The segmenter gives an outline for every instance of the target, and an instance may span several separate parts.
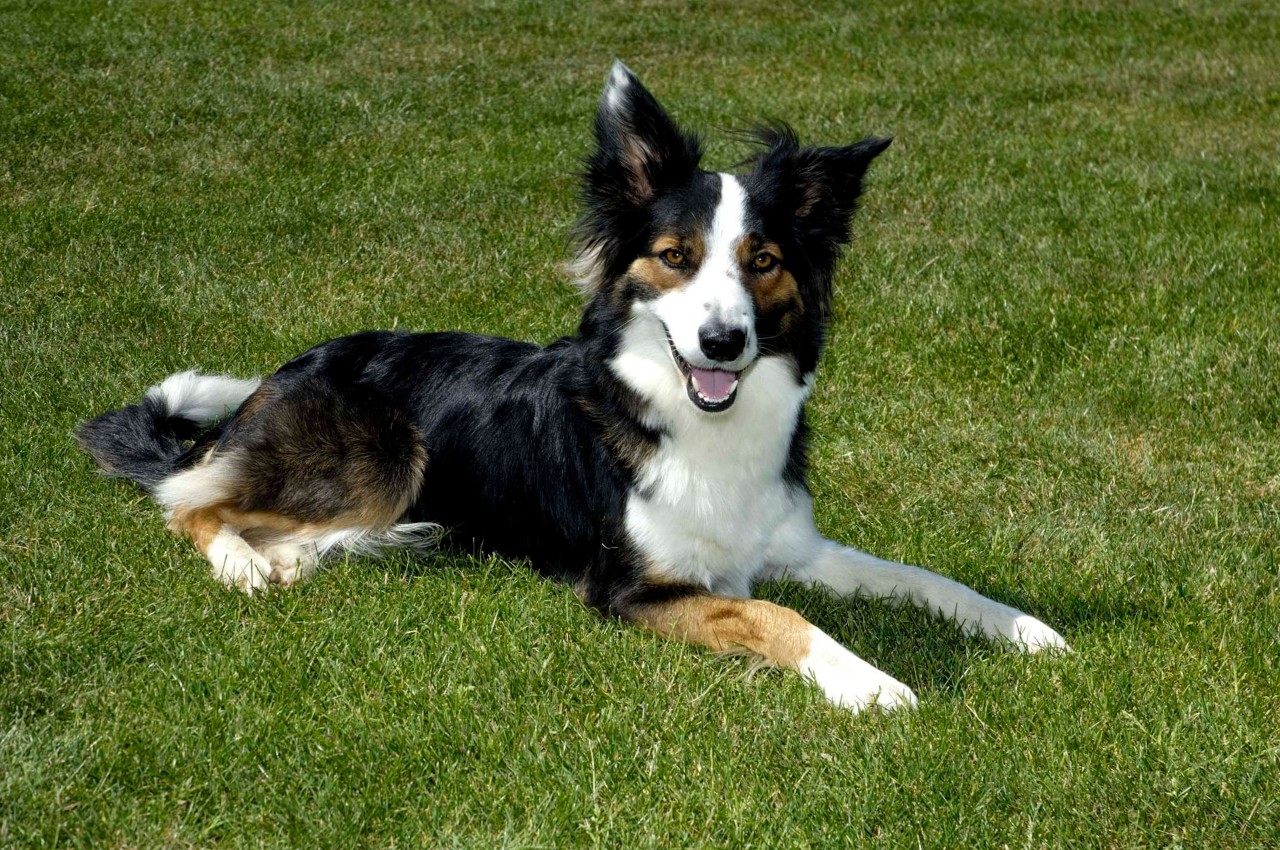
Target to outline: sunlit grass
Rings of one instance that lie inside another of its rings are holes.
[[[1280,160],[1276,159],[1280,12],[1264,3],[733,4],[209,4],[60,2],[0,8],[0,845],[29,846],[904,846],[1273,846],[1279,833],[1280,427]],[[194,550],[165,533],[155,508],[127,487],[99,479],[69,440],[74,424],[182,368],[263,374],[313,342],[368,327],[461,328],[546,342],[575,328],[579,300],[560,276],[594,101],[613,57],[623,57],[683,121],[708,132],[711,166],[726,167],[743,155],[723,131],[771,116],[792,120],[806,139],[832,145],[873,133],[897,137],[875,166],[840,289],[834,334],[813,402],[813,487],[824,531],[874,553],[927,565],[1041,617],[1067,635],[1076,654],[1047,660],[1006,654],[919,615],[778,586],[767,590],[918,691],[917,713],[851,718],[797,679],[655,640],[585,611],[570,592],[509,563],[454,557],[339,562],[299,590],[248,600],[215,587]]]

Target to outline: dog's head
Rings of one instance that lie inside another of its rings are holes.
[[[845,147],[801,147],[790,129],[779,123],[753,133],[761,148],[747,171],[731,175],[701,170],[698,138],[683,132],[630,70],[618,62],[611,72],[595,120],[596,148],[587,160],[584,178],[585,213],[578,230],[582,245],[574,270],[591,300],[584,319],[584,334],[627,331],[633,345],[646,347],[650,357],[662,357],[694,406],[710,414],[730,408],[740,390],[750,392],[750,371],[761,357],[791,358],[799,382],[815,370],[830,310],[832,269],[845,242],[867,167],[891,140],[870,138]]]

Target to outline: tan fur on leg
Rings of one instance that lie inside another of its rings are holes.
[[[910,688],[878,670],[836,642],[793,610],[762,600],[729,598],[695,594],[637,606],[628,615],[643,626],[667,637],[703,646],[719,652],[741,649],[758,655],[768,663],[796,671],[819,686],[832,703],[857,711],[872,707],[887,709],[915,705],[916,699]]]
[[[697,595],[645,606],[637,610],[636,618],[645,627],[667,637],[706,647],[718,652],[740,649],[759,655],[772,664],[791,669],[798,669],[798,663],[809,651],[811,625],[796,611],[763,600],[739,599]]]
[[[237,587],[249,594],[268,587],[272,570],[269,560],[253,548],[241,535],[241,529],[225,521],[217,508],[201,508],[173,512],[168,527],[176,533],[187,536],[210,562],[215,578],[232,587]]]

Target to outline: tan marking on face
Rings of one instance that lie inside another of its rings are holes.
[[[774,313],[785,310],[784,326],[793,321],[795,316],[803,312],[803,304],[796,280],[785,267],[782,250],[776,243],[752,238],[741,240],[737,248],[737,257],[744,274],[744,279],[750,282],[749,290],[760,313]],[[778,260],[766,271],[758,271],[754,265],[755,258],[764,253],[770,254]]]
[[[763,276],[750,291],[760,313],[784,312],[783,325],[787,325],[803,312],[803,305],[797,283],[792,275],[784,269],[772,276]]]
[[[783,253],[779,245],[771,241],[765,240],[753,236],[749,236],[739,241],[735,249],[739,266],[745,271],[754,271],[752,263],[755,257],[763,253],[768,253],[780,262],[773,267],[777,269],[781,267],[781,262],[784,258]]]
[[[645,256],[638,258],[632,262],[627,271],[627,276],[640,281],[655,291],[660,293],[675,290],[689,283],[691,278],[684,270],[671,269],[658,258]]]
[[[698,231],[687,238],[682,239],[672,234],[661,235],[654,240],[651,246],[651,254],[658,255],[669,249],[677,249],[684,253],[688,259],[691,267],[696,268],[704,261],[706,250],[705,242],[702,234]]]
[[[689,284],[702,260],[705,248],[701,234],[696,234],[687,239],[681,239],[672,234],[662,234],[651,243],[648,254],[635,259],[627,270],[627,276],[642,281],[658,293],[671,291]],[[661,258],[669,250],[678,250],[683,254],[687,265],[675,269]]]
[[[698,595],[643,607],[636,614],[641,625],[666,637],[706,647],[717,652],[744,650],[756,654],[781,667],[798,669],[800,662],[809,652],[812,626],[794,610],[762,600],[729,598]]]

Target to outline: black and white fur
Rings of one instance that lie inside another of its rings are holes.
[[[845,147],[803,148],[784,125],[759,130],[760,153],[738,174],[703,172],[697,139],[681,131],[634,75],[620,63],[612,68],[596,119],[596,148],[587,161],[577,274],[587,300],[578,334],[545,346],[459,333],[368,332],[321,343],[261,382],[183,372],[150,389],[141,403],[106,413],[80,427],[78,439],[106,470],[138,481],[166,509],[171,529],[193,539],[222,581],[248,592],[305,578],[326,551],[445,542],[528,559],[538,571],[571,583],[587,604],[660,633],[720,650],[744,649],[814,680],[832,702],[854,709],[914,705],[910,688],[869,665],[788,609],[749,598],[753,584],[783,577],[845,593],[912,602],[978,633],[1030,651],[1066,646],[1048,625],[931,572],[873,557],[824,538],[816,528],[807,484],[805,408],[828,327],[834,266],[844,245],[867,167],[889,142],[871,138]]]

